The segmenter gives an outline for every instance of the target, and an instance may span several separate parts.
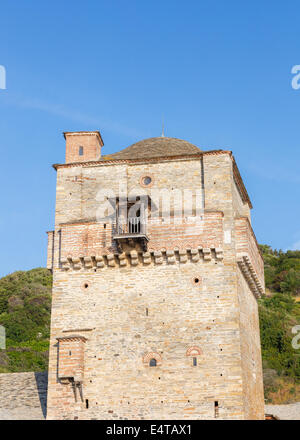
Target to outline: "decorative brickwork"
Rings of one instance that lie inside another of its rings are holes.
[[[58,343],[58,377],[60,380],[67,379],[71,379],[77,382],[83,382],[84,366],[84,345],[87,340],[85,337],[77,335],[71,335],[67,336],[57,337]]]
[[[200,348],[196,346],[192,346],[187,349],[186,356],[197,356],[202,355],[202,352]]]
[[[156,363],[156,365],[160,365],[162,361],[162,358],[160,354],[159,353],[151,352],[149,353],[147,353],[143,358],[143,362],[147,364],[149,364],[152,359],[155,359]]]

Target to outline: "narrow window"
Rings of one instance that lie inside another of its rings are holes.
[[[193,366],[197,366],[197,357],[193,357]]]
[[[148,316],[148,308],[146,308],[146,316]]]
[[[70,352],[69,350],[69,356],[73,355],[72,354],[71,350]]]
[[[215,418],[218,418],[219,416],[219,408],[218,401],[215,401],[214,404],[214,408]]]
[[[156,359],[152,358],[150,361],[149,366],[152,367],[156,367],[157,364]]]
[[[83,148],[81,145],[79,148],[79,155],[82,156],[83,154]]]
[[[90,408],[89,407],[89,402],[87,398],[85,401],[86,405],[86,409]]]

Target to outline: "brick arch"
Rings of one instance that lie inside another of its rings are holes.
[[[200,347],[196,346],[192,346],[188,348],[186,352],[186,356],[198,356],[203,354],[203,353]]]
[[[143,362],[149,364],[149,363],[151,359],[155,359],[158,366],[162,361],[162,359],[160,354],[156,352],[150,352],[146,354],[145,354],[143,358]]]

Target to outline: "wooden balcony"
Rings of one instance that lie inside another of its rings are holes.
[[[116,227],[113,233],[113,239],[117,241],[120,250],[123,250],[123,244],[125,243],[133,246],[135,240],[141,242],[142,247],[145,251],[147,248],[147,243],[149,239],[146,232],[147,231],[145,219],[144,217],[129,217],[125,220],[121,217],[117,217]]]
[[[146,236],[146,225],[144,221],[143,222],[141,217],[134,217],[128,218],[126,222],[122,221],[119,216],[117,219],[115,233],[113,238],[116,239],[120,237],[121,238],[129,237]]]

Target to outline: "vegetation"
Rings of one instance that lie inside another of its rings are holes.
[[[263,254],[265,266],[266,296],[259,300],[260,327],[264,376],[265,396],[268,402],[277,403],[285,403],[300,400],[300,349],[293,349],[292,340],[295,335],[291,332],[293,327],[300,324],[300,251],[289,251],[285,252],[273,250],[268,246],[262,244],[261,249]]]
[[[0,372],[39,371],[47,371],[49,342],[50,320],[52,276],[48,270],[43,268],[38,268],[28,271],[18,271],[5,277],[0,280],[0,325],[4,326],[6,331],[6,350],[0,350]]]
[[[281,403],[300,401],[300,349],[296,350],[292,346],[292,339],[295,335],[291,331],[295,325],[300,325],[300,251],[289,251],[285,252],[273,250],[266,244],[261,246],[265,264],[266,296],[259,300],[259,306],[262,352],[264,373],[265,396],[268,402]],[[0,324],[6,328],[7,343],[6,350],[0,350],[0,372],[37,371],[47,370],[48,358],[52,277],[49,271],[43,268],[38,268],[25,272],[19,271],[0,279]]]

